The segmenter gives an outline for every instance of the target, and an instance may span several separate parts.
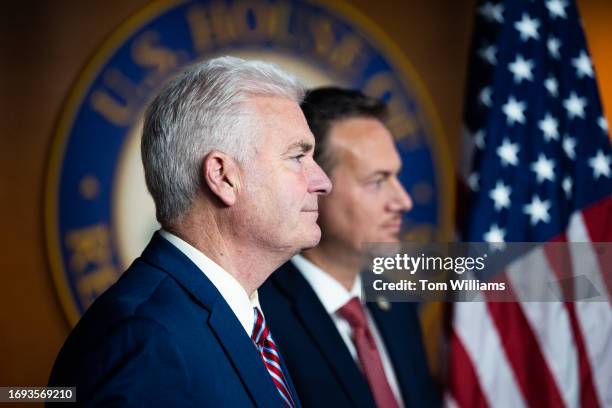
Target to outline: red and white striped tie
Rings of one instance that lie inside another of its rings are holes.
[[[251,337],[260,353],[264,363],[286,406],[293,408],[295,407],[289,388],[281,367],[279,353],[268,329],[266,325],[265,320],[261,312],[258,308],[254,308],[255,322]]]

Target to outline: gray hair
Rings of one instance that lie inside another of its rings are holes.
[[[254,132],[248,130],[253,115],[246,102],[253,96],[273,96],[286,98],[300,104],[304,95],[304,89],[297,79],[274,65],[259,61],[248,61],[233,57],[221,57],[193,65],[166,85],[150,104],[145,114],[141,147],[141,152],[147,187],[155,202],[157,219],[163,227],[170,225],[188,210],[201,186],[201,168],[204,157],[212,150],[219,150],[233,157],[242,164],[250,159],[254,151]]]

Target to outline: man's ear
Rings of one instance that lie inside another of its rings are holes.
[[[216,150],[213,150],[205,156],[202,165],[203,179],[204,183],[208,186],[212,193],[218,197],[221,202],[228,206],[232,206],[236,201],[240,179],[240,169],[236,160],[224,153]]]

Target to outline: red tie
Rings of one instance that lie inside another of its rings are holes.
[[[289,388],[281,367],[279,353],[265,322],[263,315],[258,308],[254,308],[255,322],[251,338],[258,349],[265,365],[274,383],[286,406],[291,408],[295,407]]]
[[[364,374],[368,382],[376,403],[379,408],[397,408],[398,404],[386,378],[382,362],[376,346],[375,341],[368,326],[367,319],[365,315],[359,299],[355,297],[338,310],[339,315],[347,321],[353,330],[353,339],[361,365]]]

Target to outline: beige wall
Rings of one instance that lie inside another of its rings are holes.
[[[0,23],[0,80],[1,98],[0,199],[3,217],[0,239],[1,256],[0,317],[0,385],[45,385],[51,364],[69,329],[55,293],[46,257],[43,230],[43,185],[48,151],[54,127],[64,99],[85,63],[107,35],[123,20],[144,5],[146,0],[80,0],[42,1],[35,2],[14,2],[4,5]],[[467,53],[471,24],[471,0],[438,0],[399,2],[391,0],[356,0],[351,3],[384,30],[402,49],[420,73],[437,109],[453,154],[457,145]],[[581,0],[580,4],[608,110],[612,104],[612,57],[605,54],[612,29],[607,28],[612,12],[612,7],[606,0],[596,1]]]

